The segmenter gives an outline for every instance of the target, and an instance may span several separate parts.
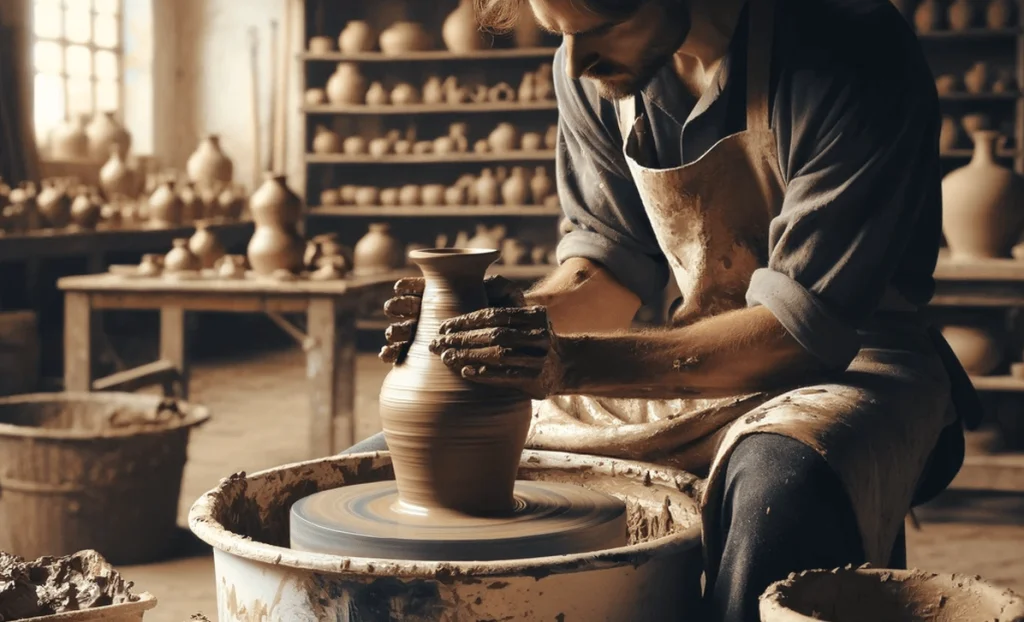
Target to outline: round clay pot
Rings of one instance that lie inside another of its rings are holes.
[[[407,53],[428,50],[432,47],[430,37],[419,23],[407,21],[401,21],[393,23],[389,28],[382,32],[379,38],[379,43],[382,53],[386,55],[399,55]]]
[[[394,153],[397,155],[408,155],[412,153],[414,143],[412,141],[405,139],[399,139],[394,142],[393,147]]]
[[[419,93],[415,86],[408,83],[398,83],[392,90],[390,96],[391,103],[395,105],[409,105],[419,103]]]
[[[399,194],[400,192],[398,188],[385,188],[380,190],[379,199],[381,205],[391,207],[399,205]]]
[[[219,194],[217,198],[217,207],[220,217],[226,220],[232,221],[240,218],[245,208],[245,197],[241,188],[233,185],[228,185]]]
[[[1024,177],[998,164],[995,159],[999,133],[992,131],[980,131],[971,136],[975,143],[974,156],[969,164],[948,174],[942,181],[943,205],[943,229],[952,258],[995,258],[1008,257],[1013,244],[1017,242],[1024,222],[1024,216],[1018,208],[1024,200]]]
[[[358,66],[354,63],[343,62],[338,64],[336,69],[327,82],[325,90],[329,101],[334,104],[341,105],[359,105],[365,102],[367,87],[365,78],[361,74]]]
[[[421,189],[421,201],[423,206],[441,206],[444,202],[444,198],[446,187],[440,184],[426,184]]]
[[[528,263],[529,257],[529,248],[522,242],[514,238],[506,238],[502,241],[501,252],[501,262],[505,265],[522,265]]]
[[[435,154],[442,155],[453,153],[456,149],[455,141],[450,136],[441,136],[434,140],[432,149]]]
[[[522,135],[521,144],[521,149],[525,151],[535,151],[540,150],[543,146],[543,138],[538,132],[527,132]]]
[[[390,226],[385,223],[374,223],[369,225],[369,231],[355,245],[353,258],[354,274],[359,275],[366,275],[377,274],[399,268],[404,262],[402,255],[402,245],[390,232]]]
[[[335,206],[341,204],[340,192],[336,189],[326,189],[321,192],[320,199],[320,206]]]
[[[977,94],[986,92],[989,88],[990,80],[991,76],[986,63],[977,61],[965,75],[963,82],[968,93]]]
[[[974,113],[963,116],[960,124],[967,135],[972,135],[979,131],[990,130],[994,129],[992,121],[988,115],[981,113]]]
[[[378,188],[371,186],[361,186],[356,189],[354,196],[353,202],[356,206],[363,207],[375,206],[378,202],[380,193]]]
[[[204,205],[192,181],[180,186],[178,191],[179,197],[182,203],[182,220],[183,224],[188,224],[204,218],[205,214]]]
[[[358,188],[357,186],[349,184],[339,187],[339,193],[342,204],[354,204]]]
[[[247,248],[247,256],[249,263],[257,274],[268,276],[282,270],[292,273],[301,271],[305,242],[296,229],[302,214],[302,200],[287,185],[285,176],[267,174],[264,182],[250,198],[249,203],[255,230]]]
[[[960,124],[953,118],[949,116],[944,116],[942,122],[939,143],[940,152],[946,152],[956,148],[960,142],[961,138]]]
[[[445,19],[442,29],[442,38],[448,50],[457,54],[465,54],[484,49],[485,42],[478,24],[471,0],[460,0],[459,6]]]
[[[401,502],[424,511],[443,508],[473,515],[497,515],[511,511],[514,506],[513,488],[531,417],[529,398],[520,392],[498,389],[463,380],[428,349],[441,323],[450,318],[484,308],[487,304],[483,283],[484,272],[500,255],[495,250],[435,249],[412,252],[411,259],[422,269],[426,283],[416,336],[404,361],[392,369],[383,383],[380,399],[381,422],[391,455]]]
[[[942,333],[951,348],[966,371],[970,374],[980,376],[987,375],[996,369],[1002,361],[1002,350],[998,341],[989,331],[975,326],[947,326],[942,329]]]
[[[77,115],[73,120],[65,121],[57,125],[51,132],[49,136],[49,152],[52,159],[60,161],[71,161],[87,159],[89,155],[89,139],[86,133],[85,118]]]
[[[530,181],[530,194],[533,204],[538,205],[542,205],[547,197],[553,192],[554,185],[552,179],[548,176],[547,169],[542,166],[538,166],[535,171]]]
[[[226,255],[218,260],[215,267],[218,278],[227,279],[240,279],[245,276],[246,264],[246,257],[239,255]]]
[[[474,184],[474,188],[477,204],[485,206],[493,206],[498,204],[499,185],[497,180],[490,169],[484,169]]]
[[[321,88],[309,88],[304,95],[304,100],[307,106],[316,106],[323,105],[327,100],[326,92]]]
[[[155,277],[160,275],[163,270],[163,266],[164,256],[157,254],[144,254],[141,259],[140,263],[136,269],[136,275],[147,277]]]
[[[177,227],[182,223],[183,205],[171,182],[166,181],[159,185],[149,198],[148,205],[148,217],[152,226],[166,228]]]
[[[420,186],[411,184],[403,185],[399,192],[399,204],[408,207],[417,206],[421,204],[421,190]]]
[[[486,139],[480,139],[474,142],[473,149],[474,153],[481,154],[487,153],[491,151],[490,145]]]
[[[99,221],[102,204],[101,199],[85,189],[72,201],[70,217],[72,221],[79,229],[86,230],[94,230]]]
[[[445,189],[444,198],[444,203],[449,206],[463,206],[467,204],[467,190],[465,186],[461,185],[454,185]]]
[[[327,54],[334,51],[334,41],[332,38],[324,36],[316,36],[311,38],[308,44],[308,51],[312,54]]]
[[[102,162],[108,158],[112,148],[116,148],[122,157],[126,157],[131,144],[131,135],[116,119],[113,112],[104,112],[94,116],[86,129],[88,140],[90,158],[97,162]]]
[[[556,149],[557,145],[557,134],[558,130],[556,125],[551,125],[548,129],[545,134],[544,140],[544,144],[546,149],[552,150]]]
[[[345,27],[341,32],[338,39],[338,45],[341,52],[348,54],[355,54],[372,51],[374,47],[374,35],[373,30],[367,22],[360,20],[352,20],[347,23]]]
[[[424,140],[415,142],[412,147],[412,153],[418,155],[424,155],[432,153],[433,149],[433,142]]]
[[[860,568],[849,567],[832,570],[815,570],[792,574],[785,580],[771,585],[761,598],[759,606],[762,622],[809,622],[822,619],[840,622],[859,620],[902,622],[988,622],[995,620],[1015,621],[1024,618],[1024,600],[1009,590],[986,583],[978,577],[943,575],[917,570],[874,569],[865,566]]]
[[[209,222],[202,220],[195,222],[196,230],[188,242],[189,249],[200,261],[202,267],[207,269],[214,268],[215,264],[225,255],[225,250],[215,235],[209,228]]]
[[[365,99],[365,104],[372,106],[382,106],[390,104],[390,98],[389,94],[381,82],[373,82],[367,91]]]
[[[533,265],[543,265],[548,263],[548,257],[550,250],[549,248],[542,245],[538,245],[533,247],[530,252],[530,260]]]
[[[534,100],[536,79],[534,72],[526,72],[524,75],[519,87],[517,94],[517,98],[519,102],[529,102]]]
[[[935,81],[937,91],[939,95],[947,95],[959,91],[962,85],[959,77],[951,74],[944,74],[937,77]]]
[[[960,31],[968,29],[975,25],[977,17],[977,13],[974,4],[971,0],[954,0],[949,6],[947,10],[947,19],[950,29],[956,31]]]
[[[491,151],[496,152],[506,152],[515,150],[519,142],[519,134],[515,127],[511,124],[506,122],[501,122],[489,135],[487,141]]]
[[[99,184],[108,200],[117,197],[129,197],[133,195],[135,186],[133,171],[128,166],[125,160],[120,154],[118,149],[114,148],[107,161],[99,171]]]
[[[361,155],[366,153],[367,149],[367,141],[364,137],[357,135],[346,137],[342,144],[342,151],[347,155]]]
[[[322,125],[317,125],[315,129],[315,134],[312,144],[312,151],[317,154],[333,154],[341,152],[342,148],[342,141],[339,135],[335,132]]]
[[[538,69],[535,75],[534,98],[537,101],[547,101],[554,98],[553,71],[553,67],[551,63],[543,63]]]
[[[424,104],[428,104],[435,105],[443,103],[445,98],[445,89],[442,82],[438,76],[430,76],[424,84],[422,91],[422,100]]]
[[[186,167],[188,178],[201,187],[212,187],[218,184],[226,184],[231,182],[233,178],[233,163],[222,151],[218,135],[210,135],[201,141],[195,152],[189,158]]]
[[[937,30],[941,30],[944,26],[944,13],[936,0],[924,0],[916,9],[914,13],[914,25],[919,33],[928,33]]]
[[[164,258],[163,263],[164,272],[170,273],[193,272],[200,270],[201,264],[199,258],[189,250],[189,240],[186,238],[179,238],[172,241],[173,247]]]
[[[1006,28],[1011,24],[1014,13],[1013,5],[1010,0],[990,0],[986,12],[986,24],[989,29],[1001,29]]]
[[[502,185],[501,192],[502,200],[505,205],[512,206],[520,206],[528,204],[529,188],[529,183],[526,177],[524,168],[520,166],[516,166],[512,168],[512,172]]]
[[[371,140],[368,145],[368,152],[372,157],[379,158],[386,156],[390,151],[392,144],[387,138],[382,138],[378,137]]]

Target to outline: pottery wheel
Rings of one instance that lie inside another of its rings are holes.
[[[484,561],[554,556],[620,547],[627,543],[625,503],[615,497],[571,484],[531,481],[516,481],[514,512],[503,517],[476,517],[441,511],[426,512],[400,504],[396,482],[388,481],[339,488],[314,494],[298,501],[292,507],[290,517],[291,549],[345,556],[426,561]]]

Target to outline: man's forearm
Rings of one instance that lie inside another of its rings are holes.
[[[554,272],[526,293],[526,304],[546,306],[549,319],[557,333],[586,333],[629,329],[636,313],[640,307],[640,301],[638,297],[615,280],[607,270],[597,264],[585,259],[573,258],[560,265]]]
[[[679,397],[711,397],[773,389],[791,385],[823,372],[821,364],[792,338],[773,315],[761,306],[715,316],[686,327],[630,332],[561,334],[558,341],[562,366],[563,385],[556,388],[557,393],[627,398],[636,397],[663,399]]]

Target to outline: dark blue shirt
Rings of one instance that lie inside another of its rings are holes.
[[[926,304],[935,289],[932,277],[941,238],[941,173],[938,148],[940,113],[932,74],[913,31],[888,0],[779,0],[772,57],[771,114],[786,191],[781,212],[770,224],[768,266],[754,273],[747,295],[748,305],[765,305],[806,349],[833,366],[845,367],[857,352],[857,328],[893,289],[914,306]],[[558,246],[559,261],[578,256],[598,262],[643,300],[652,300],[665,286],[670,274],[626,165],[614,102],[600,98],[591,82],[566,77],[564,47],[556,54],[555,87],[560,113],[556,179],[563,209],[576,228]],[[692,163],[723,137],[745,129],[747,19],[745,11],[714,85],[696,102],[669,66],[663,68],[637,99],[652,135],[660,168]]]

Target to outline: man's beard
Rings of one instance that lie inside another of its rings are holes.
[[[591,70],[584,75],[594,82],[601,97],[607,99],[620,100],[636,94],[650,83],[663,67],[671,61],[673,52],[662,52],[656,56],[652,55],[642,60],[637,70],[631,70],[624,68],[618,68],[613,72],[606,72],[599,65],[596,76]]]

